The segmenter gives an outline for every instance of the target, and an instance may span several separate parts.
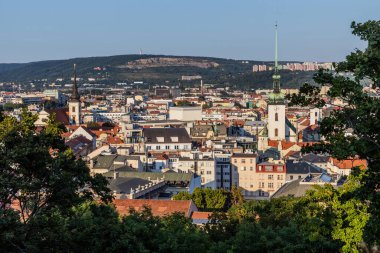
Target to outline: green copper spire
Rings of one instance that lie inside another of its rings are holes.
[[[284,101],[284,96],[281,92],[280,83],[280,78],[278,62],[278,36],[277,32],[278,28],[277,23],[276,21],[275,28],[275,60],[274,73],[272,77],[273,79],[273,94],[272,92],[269,96],[271,104],[272,103],[283,103]]]
[[[272,78],[273,78],[273,89],[274,93],[280,93],[280,77],[278,69],[278,40],[277,27],[277,23],[276,21],[275,28],[275,61],[274,74]]]

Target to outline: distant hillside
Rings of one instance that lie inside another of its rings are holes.
[[[271,77],[273,73],[269,72],[252,73],[252,65],[266,63],[257,61],[245,61],[219,58],[184,56],[144,55],[119,55],[117,56],[97,57],[77,58],[65,60],[56,60],[35,62],[19,64],[0,64],[0,82],[8,81],[25,82],[36,80],[46,79],[50,82],[54,82],[57,78],[62,78],[68,80],[72,75],[72,67],[75,62],[77,65],[78,76],[86,80],[89,78],[95,78],[100,82],[104,83],[125,82],[142,81],[154,84],[177,84],[180,82],[184,84],[192,85],[199,82],[199,80],[187,81],[182,81],[180,77],[185,76],[200,75],[205,83],[219,84],[247,88],[255,88],[270,87],[272,83]],[[298,87],[303,83],[311,80],[313,73],[309,72],[299,72],[281,71],[283,87]]]

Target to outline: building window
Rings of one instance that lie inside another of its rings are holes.
[[[293,180],[293,176],[291,174],[290,179],[291,180]]]
[[[264,182],[259,182],[259,188],[264,188]]]
[[[166,150],[169,150],[170,148],[169,144],[168,146],[167,144],[165,147]]]
[[[273,183],[268,183],[268,187],[269,189],[273,189]]]
[[[277,178],[279,180],[283,180],[283,175],[278,175]]]
[[[278,137],[278,130],[279,129],[275,128],[275,137]]]
[[[268,180],[273,180],[273,175],[268,175]]]
[[[211,171],[207,171],[207,174],[210,175],[213,173]]]
[[[156,150],[160,150],[160,146],[158,146],[160,145],[156,146]]]
[[[315,111],[315,117],[319,116],[318,115],[317,111],[316,113]]]
[[[251,171],[253,171],[253,167],[251,165],[250,170]]]
[[[180,148],[178,147],[180,146],[176,145],[173,147],[177,150]]]
[[[269,165],[265,166],[265,171],[273,171],[273,166]]]
[[[278,113],[275,113],[275,121],[278,121]]]
[[[241,163],[245,164],[245,159],[242,159]]]

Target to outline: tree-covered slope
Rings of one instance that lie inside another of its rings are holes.
[[[117,56],[93,57],[59,60],[55,60],[16,64],[0,64],[0,82],[8,81],[25,82],[36,80],[47,79],[48,82],[52,82],[59,78],[69,79],[72,75],[72,67],[75,62],[77,66],[78,75],[85,80],[88,78],[96,78],[102,82],[110,83],[120,81],[126,82],[143,81],[150,83],[167,84],[176,84],[180,83],[192,85],[199,82],[199,80],[189,81],[182,81],[180,77],[188,75],[200,75],[206,83],[220,84],[248,88],[271,87],[271,72],[252,73],[252,65],[266,63],[258,61],[246,61],[229,59],[205,57],[181,56],[145,55],[119,55]],[[298,87],[306,81],[310,81],[312,76],[312,72],[296,72],[282,71],[283,82],[283,86],[288,87]],[[266,64],[272,64],[268,61]]]

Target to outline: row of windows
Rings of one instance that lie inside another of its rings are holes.
[[[259,171],[272,171],[274,170],[274,166],[270,165],[266,165],[264,166],[260,166],[258,167]],[[278,172],[282,172],[283,170],[283,166],[277,166],[277,170]]]
[[[269,182],[267,185],[268,188],[270,189],[274,189],[274,184],[273,182]],[[265,183],[263,182],[259,182],[259,188],[265,188]],[[280,188],[283,184],[284,183],[277,183],[277,188]]]
[[[243,163],[246,163],[246,159],[242,159],[241,162],[241,163],[245,164]],[[251,163],[254,163],[254,159],[249,159],[250,164]],[[238,162],[237,159],[234,159],[234,163],[237,163]]]

